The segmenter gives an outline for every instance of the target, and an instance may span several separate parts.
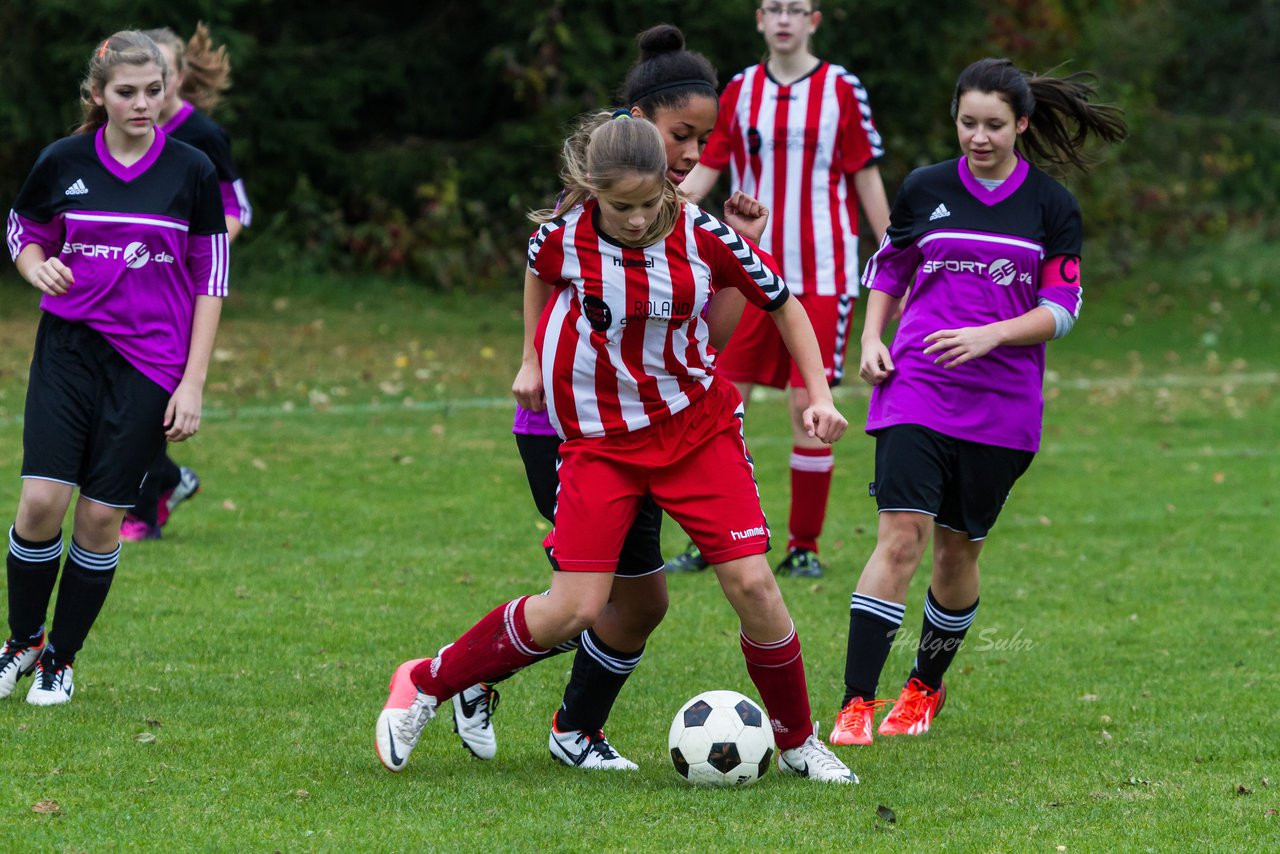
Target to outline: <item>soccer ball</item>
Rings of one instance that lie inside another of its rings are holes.
[[[774,754],[773,733],[766,715],[754,701],[734,691],[716,690],[699,694],[687,702],[674,717],[669,734],[669,747],[675,769],[690,783],[700,785],[743,786],[752,784],[767,772]]]

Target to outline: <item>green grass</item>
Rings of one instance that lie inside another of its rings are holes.
[[[1013,495],[984,555],[983,607],[949,678],[950,702],[930,735],[841,751],[864,780],[859,788],[824,787],[770,775],[748,791],[692,790],[671,770],[664,743],[671,715],[694,692],[722,686],[752,693],[735,640],[735,618],[708,575],[671,577],[671,611],[614,713],[608,734],[642,768],[638,774],[590,775],[559,767],[547,756],[545,735],[571,662],[562,656],[504,684],[497,760],[483,764],[463,753],[445,720],[432,723],[406,773],[387,775],[373,758],[372,729],[392,667],[406,657],[431,653],[500,601],[547,584],[537,518],[511,438],[506,391],[519,349],[518,292],[467,297],[379,283],[243,279],[225,314],[204,432],[174,456],[202,473],[205,491],[176,515],[161,542],[127,545],[115,588],[77,666],[77,699],[66,709],[33,709],[15,697],[0,704],[0,777],[6,793],[0,851],[704,850],[1273,850],[1280,845],[1280,676],[1275,665],[1280,593],[1275,567],[1280,450],[1276,443],[1280,249],[1238,244],[1193,252],[1092,290],[1078,330],[1053,346],[1044,450]],[[805,644],[814,709],[826,735],[841,691],[848,596],[874,541],[870,441],[855,431],[842,444],[824,546],[826,579],[782,584]],[[33,296],[10,279],[0,283],[0,472],[0,507],[16,506],[25,370],[36,315]],[[777,395],[753,401],[747,428],[774,532],[786,528],[786,414]],[[911,650],[895,647],[880,687],[889,696],[910,667]],[[917,636],[925,578],[913,584],[904,635]],[[855,424],[865,413],[865,391],[852,386],[839,399]],[[667,524],[667,550],[683,547],[683,535]],[[53,816],[31,810],[46,799],[60,806]],[[897,814],[892,825],[876,815],[880,804]]]

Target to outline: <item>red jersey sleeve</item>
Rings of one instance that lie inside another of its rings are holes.
[[[840,103],[840,119],[837,141],[842,169],[847,174],[853,174],[880,160],[884,154],[883,141],[875,126],[866,89],[855,75],[843,70],[837,83],[837,90]]]
[[[540,279],[549,284],[554,284],[561,280],[564,262],[564,254],[563,239],[565,222],[563,218],[558,218],[540,226],[529,239],[528,258],[529,269]]]
[[[730,162],[736,130],[736,107],[744,76],[740,74],[733,78],[722,93],[716,123],[700,158],[700,162],[709,168],[721,171],[727,168]]]
[[[788,299],[789,292],[773,261],[758,250],[753,243],[711,215],[698,209],[694,221],[696,239],[699,253],[711,270],[712,289],[717,290],[732,287],[741,291],[749,302],[767,311],[776,310]]]

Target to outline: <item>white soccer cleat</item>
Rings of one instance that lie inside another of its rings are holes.
[[[638,765],[617,753],[607,740],[602,731],[598,730],[593,733],[583,730],[572,730],[561,732],[556,725],[558,713],[553,719],[549,740],[549,749],[553,757],[567,766],[591,770],[638,770]]]
[[[466,749],[481,760],[490,760],[496,755],[497,747],[496,734],[492,725],[492,715],[499,701],[499,694],[496,689],[483,683],[479,683],[456,694],[452,698],[454,729]]]
[[[784,751],[780,751],[778,761],[780,770],[783,774],[796,775],[822,782],[853,784],[860,782],[858,778],[817,736],[815,731],[801,746]]]
[[[33,681],[26,698],[27,703],[38,706],[49,706],[69,703],[74,692],[73,675],[73,666],[68,663],[57,663],[47,649],[36,663],[33,672]]]
[[[44,644],[43,632],[35,643],[9,638],[0,649],[0,700],[12,694],[21,677],[33,671],[40,657]]]
[[[434,717],[437,704],[436,698],[420,691],[411,681],[410,672],[415,666],[429,659],[417,659],[404,662],[394,672],[389,684],[390,695],[378,719],[375,740],[376,751],[379,759],[388,770],[395,772],[403,770],[426,724]]]

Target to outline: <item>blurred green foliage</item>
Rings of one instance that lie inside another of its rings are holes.
[[[203,19],[232,56],[234,85],[216,118],[229,129],[258,217],[237,248],[253,262],[308,269],[354,269],[410,274],[439,287],[480,287],[517,277],[529,227],[523,213],[555,195],[559,143],[573,115],[609,103],[635,55],[634,34],[656,22],[674,22],[720,71],[722,83],[763,54],[750,0],[520,0],[432,0],[414,5],[373,0],[359,4],[294,0],[43,0],[39,4],[0,0],[0,26],[7,48],[0,61],[0,197],[10,201],[41,148],[76,125],[78,83],[92,46],[114,29],[168,25],[186,35]],[[826,0],[814,50],[862,77],[889,150],[882,169],[891,196],[909,169],[956,153],[948,106],[955,77],[966,63],[986,55],[1006,55],[1028,70],[1098,71],[1103,98],[1124,105],[1133,131],[1128,143],[1104,152],[1092,173],[1063,176],[1085,205],[1092,255],[1124,268],[1150,250],[1246,223],[1270,226],[1280,188],[1280,0],[963,0],[942,4],[917,0]]]

